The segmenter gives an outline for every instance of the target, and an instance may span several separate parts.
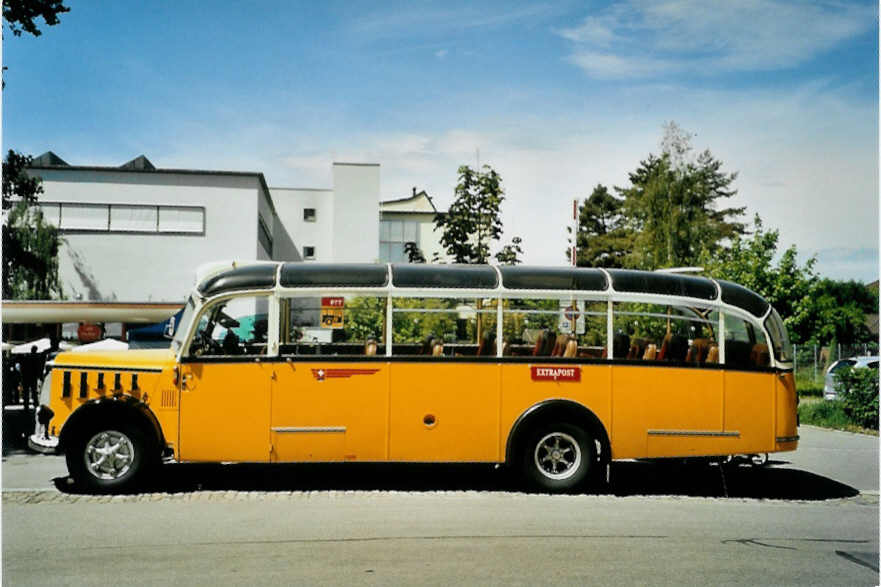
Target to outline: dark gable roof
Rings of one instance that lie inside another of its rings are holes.
[[[137,157],[120,166],[121,169],[130,169],[154,171],[157,169],[143,154]]]
[[[414,200],[424,195],[428,201],[434,211],[434,212],[438,212],[436,207],[432,199],[428,193],[424,190],[417,192],[415,186],[413,189],[413,194],[410,196],[389,200],[387,200],[380,202],[380,205],[387,204],[391,204],[405,202]]]
[[[58,167],[62,166],[67,167],[69,164],[59,157],[52,151],[48,151],[32,160],[31,167]]]

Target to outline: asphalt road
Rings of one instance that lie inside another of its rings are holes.
[[[63,461],[56,457],[9,455],[3,458],[3,585],[284,584],[585,584],[878,585],[878,438],[802,427],[800,451],[775,455],[769,468],[680,467],[650,463],[616,463],[610,487],[599,494],[560,496],[521,493],[506,472],[486,467],[372,466],[247,466],[191,465],[170,467],[145,494],[111,497],[77,495],[65,485]]]

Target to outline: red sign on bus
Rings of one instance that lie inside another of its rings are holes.
[[[321,297],[321,306],[327,308],[340,308],[344,307],[344,297]]]
[[[536,381],[576,382],[581,381],[581,368],[568,366],[531,366],[531,380]]]

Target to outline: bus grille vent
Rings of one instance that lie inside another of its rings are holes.
[[[177,390],[171,389],[167,390],[163,390],[162,392],[161,407],[166,408],[175,408],[176,404]]]

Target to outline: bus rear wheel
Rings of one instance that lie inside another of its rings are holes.
[[[66,460],[69,472],[77,484],[87,491],[99,493],[119,493],[132,489],[140,478],[148,460],[146,453],[148,444],[141,430],[134,426],[93,426],[81,433],[66,451]]]
[[[541,490],[552,492],[565,492],[574,490],[584,483],[596,462],[595,442],[582,428],[565,422],[560,422],[538,426],[532,430],[523,446],[522,463],[523,473],[530,484]]]

